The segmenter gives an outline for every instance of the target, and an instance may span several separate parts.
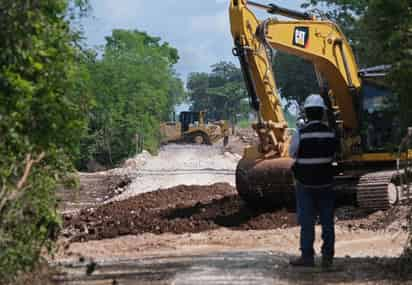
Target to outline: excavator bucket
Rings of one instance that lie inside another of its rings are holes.
[[[295,208],[295,196],[294,183],[292,171],[293,160],[289,158],[257,159],[253,160],[244,158],[239,161],[236,172],[236,187],[239,194],[249,207],[256,209]]]

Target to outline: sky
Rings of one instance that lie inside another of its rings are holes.
[[[229,0],[91,0],[92,10],[91,15],[83,21],[87,45],[92,47],[105,44],[105,36],[110,35],[113,29],[135,29],[146,32],[153,36],[157,36],[179,50],[180,62],[175,67],[177,72],[184,81],[190,72],[209,72],[211,65],[220,61],[229,61],[234,62],[238,60],[232,56],[232,38],[230,32],[228,12]],[[278,0],[274,1],[256,0],[261,3],[273,3],[290,8],[298,9],[303,0]],[[262,18],[265,14],[257,13]]]

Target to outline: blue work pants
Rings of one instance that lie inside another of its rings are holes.
[[[332,187],[315,189],[317,188],[309,188],[297,182],[296,189],[297,212],[298,222],[301,226],[300,239],[300,247],[303,257],[309,259],[314,257],[315,252],[313,247],[315,238],[315,227],[316,219],[318,215],[322,229],[322,237],[323,243],[321,251],[324,257],[334,257],[334,246],[335,240],[334,221],[335,193]]]

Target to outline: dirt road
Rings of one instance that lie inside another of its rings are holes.
[[[193,147],[172,146],[162,150],[158,157],[141,156],[127,162],[128,167],[111,171],[109,175],[127,175],[133,179],[129,185],[121,185],[121,191],[111,191],[115,196],[74,214],[65,215],[64,229],[60,240],[61,248],[52,263],[68,274],[55,276],[59,284],[96,284],[317,284],[321,283],[352,284],[397,284],[399,277],[396,271],[396,259],[402,252],[407,240],[406,226],[409,207],[398,207],[385,212],[378,212],[370,215],[351,209],[337,209],[337,237],[336,252],[338,258],[334,273],[323,273],[316,269],[310,272],[293,272],[287,264],[288,257],[298,254],[298,242],[299,230],[296,226],[295,213],[282,210],[267,212],[257,212],[248,208],[237,195],[233,187],[234,169],[238,156],[226,154],[218,147],[197,146]],[[320,235],[318,227],[316,248],[319,253]],[[194,184],[208,185],[179,186],[175,184]],[[102,185],[102,193],[106,193],[107,187]],[[99,190],[93,187],[95,194]]]
[[[133,166],[133,161],[137,161],[139,166],[131,170],[129,174],[133,176],[133,181],[124,193],[116,197],[116,201],[142,193],[167,188],[179,185],[208,185],[220,182],[226,182],[233,186],[235,185],[234,174],[237,162],[240,158],[240,156],[224,151],[219,143],[212,146],[200,145],[180,145],[170,144],[163,147],[157,156],[152,156],[145,154],[143,160],[140,156],[127,162]]]

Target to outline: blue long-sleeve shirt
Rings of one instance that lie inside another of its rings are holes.
[[[291,141],[291,143],[289,149],[289,153],[290,157],[296,159],[297,157],[298,152],[299,148],[299,130],[297,130],[293,135]]]

